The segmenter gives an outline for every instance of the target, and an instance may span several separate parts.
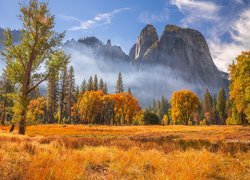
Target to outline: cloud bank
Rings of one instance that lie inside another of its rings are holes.
[[[108,85],[108,89],[109,93],[115,93],[115,85],[119,72],[122,72],[123,79],[124,85],[124,90],[127,91],[130,87],[133,94],[139,99],[140,103],[143,107],[147,106],[151,103],[154,98],[159,98],[164,95],[169,98],[174,91],[182,89],[189,89],[202,95],[206,88],[201,84],[188,83],[179,77],[178,72],[174,71],[165,66],[156,66],[144,67],[142,71],[139,72],[137,68],[127,62],[125,62],[120,59],[116,59],[112,61],[101,56],[96,55],[95,50],[84,45],[78,43],[77,45],[69,46],[64,47],[65,52],[71,54],[71,64],[74,68],[75,72],[76,84],[80,85],[85,78],[87,82],[89,77],[97,74],[99,78],[103,78],[103,79]]]

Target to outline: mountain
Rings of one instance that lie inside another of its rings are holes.
[[[213,93],[217,93],[220,87],[224,87],[227,89],[228,77],[227,73],[219,72],[211,57],[207,43],[203,35],[196,30],[183,28],[172,25],[167,25],[164,30],[161,36],[158,36],[155,27],[151,25],[147,25],[142,30],[135,43],[131,49],[128,56],[119,46],[113,45],[109,39],[105,44],[95,37],[87,37],[77,40],[72,39],[65,42],[62,47],[66,53],[71,54],[71,64],[75,70],[76,84],[81,84],[84,78],[87,79],[97,73],[99,78],[103,78],[107,83],[109,88],[109,92],[114,92],[115,83],[118,73],[122,72],[125,89],[130,88],[132,92],[139,100],[142,106],[146,106],[150,104],[153,98],[159,98],[163,95],[169,98],[173,91],[184,89],[189,89],[195,92],[201,97],[207,88]],[[18,31],[13,31],[16,37],[19,37]],[[14,42],[19,42],[17,38]],[[2,31],[0,28],[0,36]]]
[[[124,62],[129,63],[129,57],[123,51],[120,46],[113,45],[111,44],[111,40],[108,40],[106,44],[105,44],[95,37],[91,36],[93,37],[88,37],[81,39],[80,39],[77,41],[74,40],[68,41],[64,44],[64,48],[72,48],[77,49],[80,51],[86,51],[86,49],[92,50],[93,53],[95,57],[103,58],[115,63],[115,62],[120,63],[120,61]]]
[[[141,32],[135,44],[130,51],[130,59],[131,63],[136,65],[138,68],[143,69],[149,66],[151,67],[157,65],[164,66],[169,68],[175,72],[183,79],[188,82],[192,83],[196,83],[209,88],[214,88],[218,89],[225,86],[225,81],[221,74],[218,70],[214,63],[210,54],[209,48],[205,39],[203,35],[199,31],[187,28],[181,28],[177,26],[173,25],[167,25],[165,28],[163,33],[159,39],[158,38],[155,28],[151,25],[147,25]]]

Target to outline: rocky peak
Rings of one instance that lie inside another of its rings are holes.
[[[93,36],[89,37],[86,37],[78,40],[78,42],[84,44],[88,46],[94,47],[95,46],[101,46],[102,44],[102,42],[100,40]]]
[[[211,57],[209,49],[206,41],[203,35],[199,31],[187,28],[182,28],[175,25],[166,25],[162,34],[159,40],[155,31],[152,26],[146,26],[142,31],[137,41],[136,46],[131,49],[130,53],[130,58],[133,64],[137,64],[141,67],[149,65],[162,65],[167,67],[181,74],[182,78],[188,82],[192,82],[196,83],[198,82],[205,87],[214,87],[219,88],[223,86],[223,81],[221,76]],[[135,51],[135,58],[131,55]],[[150,34],[149,32],[155,32]]]
[[[140,60],[143,56],[144,54],[147,50],[151,46],[158,40],[158,36],[155,27],[152,25],[149,24],[145,26],[141,32],[140,35],[137,40],[135,47],[135,49],[131,51],[135,51],[135,56],[134,54],[135,60]]]

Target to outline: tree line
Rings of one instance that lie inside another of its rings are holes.
[[[50,14],[47,3],[39,2],[36,0],[30,0],[28,5],[21,5],[19,18],[22,22],[22,34],[19,44],[14,44],[11,32],[8,28],[4,33],[4,49],[1,54],[6,62],[6,66],[0,80],[0,110],[1,124],[5,124],[5,122],[17,122],[19,134],[25,134],[27,123],[87,123],[110,124],[215,124],[248,124],[250,120],[250,52],[243,52],[236,58],[236,62],[230,66],[230,76],[229,95],[222,88],[216,97],[207,90],[201,102],[196,94],[188,90],[182,90],[173,93],[169,102],[164,96],[159,100],[153,102],[151,106],[141,111],[138,101],[133,95],[130,89],[125,93],[121,73],[119,73],[116,84],[116,90],[114,94],[109,94],[107,85],[101,78],[99,81],[97,75],[92,76],[88,79],[88,83],[85,79],[80,87],[75,86],[74,71],[73,67],[69,67],[69,61],[70,57],[60,48],[64,37],[64,33],[58,33],[54,31],[54,16]],[[47,95],[43,97],[39,93],[39,87],[47,80]]]

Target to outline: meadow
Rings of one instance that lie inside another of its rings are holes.
[[[236,126],[129,126],[99,126],[77,125],[37,125],[37,126],[27,126],[26,136],[18,135],[16,131],[12,133],[8,133],[9,126],[0,126],[0,179],[250,179],[250,127]]]

